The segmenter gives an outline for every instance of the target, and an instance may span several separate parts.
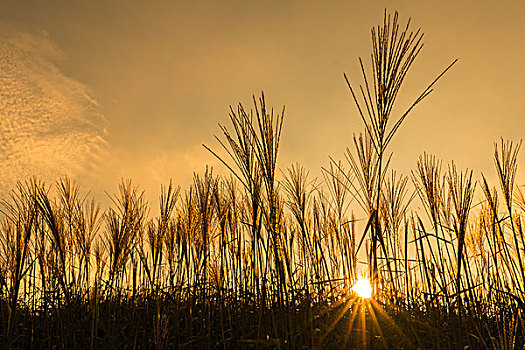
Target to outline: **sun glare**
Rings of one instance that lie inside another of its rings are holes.
[[[372,294],[372,289],[369,278],[363,278],[365,277],[360,276],[354,285],[353,284],[352,290],[360,297],[364,299],[368,299],[371,298]]]

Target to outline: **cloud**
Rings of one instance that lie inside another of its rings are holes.
[[[102,114],[97,103],[86,86],[63,74],[56,65],[63,57],[63,53],[55,46],[46,33],[32,34],[21,32],[5,24],[0,25],[0,194],[4,194],[15,185],[16,181],[25,180],[33,175],[45,181],[53,181],[64,175],[74,177],[91,172],[99,166],[105,153],[106,120]]]

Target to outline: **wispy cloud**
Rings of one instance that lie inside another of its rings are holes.
[[[19,180],[24,180],[34,175],[48,181],[67,174],[74,177],[97,168],[105,151],[106,120],[100,111],[99,107],[86,86],[64,75],[55,64],[64,56],[45,33],[35,34],[24,33],[4,24],[0,24],[0,189],[0,193],[5,193]]]

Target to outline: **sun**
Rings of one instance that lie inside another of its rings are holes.
[[[352,290],[360,297],[364,299],[370,299],[372,295],[372,289],[369,278],[363,278],[365,277],[360,276],[354,285],[353,284]]]

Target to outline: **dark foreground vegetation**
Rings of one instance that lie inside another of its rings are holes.
[[[363,84],[357,89],[346,80],[365,126],[363,133],[355,135],[344,161],[332,161],[319,180],[310,179],[308,172],[297,164],[281,173],[275,169],[284,114],[266,108],[264,96],[254,100],[253,110],[231,109],[229,125],[221,128],[218,148],[208,149],[232,171],[230,177],[216,177],[210,169],[194,177],[193,183],[185,192],[170,184],[161,188],[157,217],[152,217],[140,191],[129,181],[123,181],[106,211],[67,178],[49,186],[34,179],[20,184],[2,204],[3,215],[0,228],[0,342],[6,348],[168,348],[207,349],[324,348],[475,349],[505,349],[524,348],[525,282],[524,237],[525,197],[515,182],[519,144],[502,141],[495,144],[494,156],[499,182],[494,188],[483,176],[475,182],[472,172],[460,170],[452,163],[446,167],[431,155],[421,155],[416,168],[408,177],[389,170],[389,143],[410,111],[430,93],[435,83],[451,65],[400,115],[391,114],[401,84],[422,46],[422,34],[398,27],[397,16],[386,16],[383,24],[372,31],[373,42],[371,72],[366,72],[362,62]],[[361,299],[350,289],[360,273],[370,278],[374,293],[372,299]]]

